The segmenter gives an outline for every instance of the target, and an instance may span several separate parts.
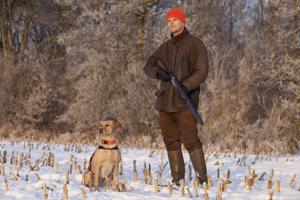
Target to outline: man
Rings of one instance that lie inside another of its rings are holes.
[[[155,94],[157,97],[155,108],[159,111],[159,121],[162,132],[164,143],[167,149],[171,172],[174,184],[179,184],[179,180],[184,179],[185,167],[181,147],[182,142],[188,151],[194,168],[197,174],[200,183],[207,182],[207,172],[204,155],[201,142],[198,136],[197,124],[196,119],[192,112],[188,107],[178,92],[171,84],[169,74],[170,72],[174,74],[191,97],[196,107],[198,107],[200,84],[204,82],[208,73],[208,63],[207,50],[201,40],[191,35],[185,26],[186,20],[184,11],[180,8],[171,8],[166,15],[166,20],[171,33],[171,38],[162,44],[148,59],[144,67],[144,71],[148,77],[160,80],[160,88]]]

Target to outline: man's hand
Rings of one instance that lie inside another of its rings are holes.
[[[157,78],[163,81],[167,82],[171,80],[171,76],[170,73],[162,68],[158,68],[160,69],[157,71]]]

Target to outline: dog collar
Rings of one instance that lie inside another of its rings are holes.
[[[113,148],[107,148],[100,145],[99,144],[98,149],[111,150],[118,150],[119,149],[118,146],[114,146]]]
[[[103,138],[100,142],[100,144],[108,144],[109,145],[116,144],[116,140],[103,140]]]

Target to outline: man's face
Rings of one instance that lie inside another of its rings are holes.
[[[175,18],[169,18],[167,22],[169,28],[172,34],[173,33],[175,35],[179,34],[180,33],[181,33],[184,28],[184,23],[183,23],[179,20]]]

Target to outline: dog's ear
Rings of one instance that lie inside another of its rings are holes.
[[[118,132],[120,132],[122,130],[122,126],[115,118],[113,121],[112,119],[114,130]]]
[[[113,128],[114,126],[114,121],[112,120],[106,120],[108,121],[104,121],[105,125],[105,126],[109,126]]]
[[[103,126],[102,123],[103,125],[102,121],[97,121],[96,124],[97,129],[98,129]]]
[[[115,120],[114,121],[114,129],[116,133],[116,136],[119,141],[123,139],[124,137],[124,133],[123,135],[124,130],[123,132],[123,127],[119,121]]]

